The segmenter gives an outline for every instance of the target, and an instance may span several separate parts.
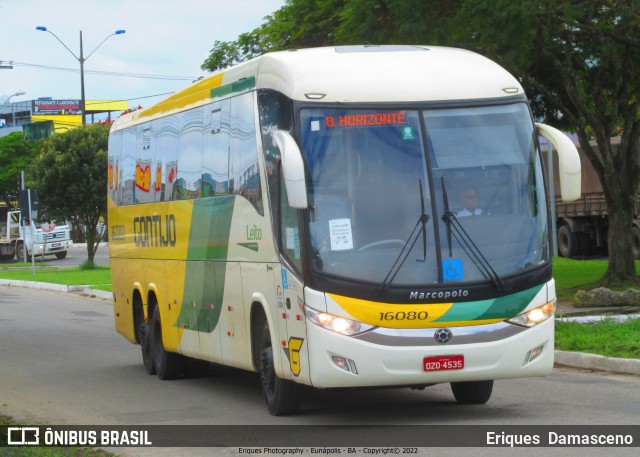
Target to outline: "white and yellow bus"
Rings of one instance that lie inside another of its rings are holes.
[[[395,386],[416,388],[448,382],[459,403],[486,403],[497,379],[548,375],[553,366],[555,290],[552,277],[549,211],[537,134],[547,137],[557,147],[563,198],[576,199],[580,192],[580,164],[574,145],[560,131],[534,122],[521,85],[506,70],[480,55],[460,49],[416,46],[348,46],[269,53],[208,77],[152,107],[122,116],[113,125],[109,141],[109,237],[116,330],[133,343],[140,344],[145,369],[163,379],[180,377],[208,362],[259,372],[268,409],[273,415],[293,414],[301,408],[301,385],[323,388]],[[464,197],[477,203],[470,211]]]

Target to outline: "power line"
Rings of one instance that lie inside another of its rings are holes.
[[[84,72],[89,74],[104,75],[122,77],[126,77],[147,79],[166,80],[189,81],[193,81],[199,78],[199,76],[178,76],[145,74],[133,73],[115,72],[96,70],[86,70],[85,68]],[[17,66],[50,70],[79,73],[79,69],[60,67],[41,65],[22,62],[10,61],[9,64]]]

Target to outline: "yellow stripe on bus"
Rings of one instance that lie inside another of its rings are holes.
[[[366,300],[331,294],[326,294],[331,298],[340,306],[354,318],[361,322],[372,325],[390,328],[423,328],[432,322],[444,315],[451,307],[454,303],[422,304],[391,304]]]
[[[140,119],[153,116],[162,113],[181,110],[191,105],[197,104],[203,101],[209,101],[211,89],[218,87],[222,84],[224,72],[219,74],[209,77],[194,84],[190,87],[173,95],[153,106],[143,110],[138,114],[133,115],[135,119]]]

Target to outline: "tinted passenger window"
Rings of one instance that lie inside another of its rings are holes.
[[[264,214],[262,201],[255,126],[255,121],[253,107],[253,93],[247,93],[231,99],[230,114],[230,191],[236,195],[240,195],[249,200],[260,214]]]

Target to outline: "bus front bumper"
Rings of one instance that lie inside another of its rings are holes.
[[[401,335],[367,340],[341,335],[308,323],[307,330],[310,376],[312,386],[320,388],[391,386],[416,386],[440,383],[503,379],[524,377],[545,376],[552,371],[554,360],[554,319],[550,318],[532,328],[524,328],[501,322],[502,331],[493,331],[481,326],[451,328],[454,337],[449,344],[431,343],[427,345],[407,345],[418,340]],[[468,344],[455,344],[456,336],[466,334],[482,335],[474,341],[467,338]],[[432,335],[437,329],[424,329],[428,339],[432,339]],[[503,337],[510,327],[514,327],[509,336]],[[426,361],[433,361],[426,369],[425,358],[433,358]],[[491,341],[492,332],[498,339]]]

